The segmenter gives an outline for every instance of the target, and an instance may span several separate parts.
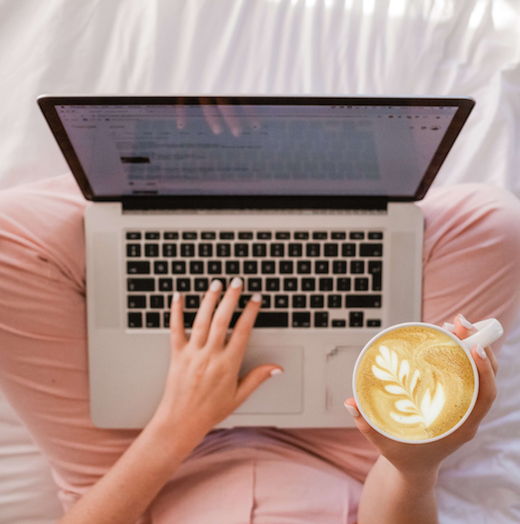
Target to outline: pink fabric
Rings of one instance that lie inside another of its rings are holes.
[[[0,192],[0,386],[50,462],[66,510],[106,472],[136,436],[137,431],[105,430],[94,427],[89,418],[85,308],[85,252],[83,213],[87,204],[70,173]],[[280,429],[266,427],[211,431],[187,459],[151,505],[141,522],[168,523],[283,524],[355,522],[362,484],[377,457],[377,452],[356,429]],[[520,203],[510,192],[485,184],[468,184],[431,189],[420,204],[426,217],[423,257],[423,320],[440,326],[461,311],[471,322],[494,316],[504,325],[506,335],[493,346],[498,352],[511,328],[520,305]]]

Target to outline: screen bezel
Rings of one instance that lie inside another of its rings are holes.
[[[466,97],[371,97],[260,96],[199,95],[185,96],[55,96],[43,95],[37,98],[37,102],[85,198],[95,202],[122,202],[125,208],[132,209],[273,209],[277,208],[298,209],[384,209],[389,201],[413,202],[423,199],[464,125],[475,104],[474,98]],[[384,106],[453,106],[458,108],[414,195],[378,196],[354,195],[350,196],[324,195],[156,195],[151,196],[107,195],[101,196],[95,195],[56,110],[56,106],[65,105],[199,105],[215,103],[237,105],[324,105],[367,106],[371,105]]]

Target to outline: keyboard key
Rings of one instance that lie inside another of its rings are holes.
[[[204,262],[202,261],[190,261],[190,274],[203,274],[204,272]]]
[[[304,291],[314,291],[316,287],[316,282],[314,278],[303,278],[301,281],[301,290]]]
[[[201,239],[204,240],[211,240],[216,239],[216,233],[214,232],[201,232]]]
[[[227,257],[231,256],[231,244],[226,243],[224,244],[217,244],[216,246],[217,256],[220,257]]]
[[[349,237],[350,240],[362,240],[366,237],[365,236],[364,232],[350,232]]]
[[[342,256],[345,257],[352,257],[356,256],[356,244],[350,243],[343,243],[342,246]]]
[[[310,298],[310,307],[313,308],[318,308],[323,309],[324,307],[324,296],[322,295],[311,295]]]
[[[179,235],[178,232],[164,232],[163,234],[163,238],[166,240],[177,240],[179,239]]]
[[[207,262],[208,274],[221,274],[222,272],[222,262],[220,261],[209,261]]]
[[[289,240],[291,235],[290,236],[290,232],[276,232],[275,234],[275,238],[278,240]]]
[[[240,312],[233,312],[232,317],[230,321],[229,328],[230,329],[234,328],[234,327],[240,316]]]
[[[270,232],[257,232],[257,239],[260,240],[270,240],[272,237],[272,233]]]
[[[336,290],[339,291],[350,291],[351,287],[351,278],[339,277],[336,280]]]
[[[266,281],[266,291],[279,291],[280,289],[280,279],[276,278],[267,278]]]
[[[292,298],[292,307],[295,308],[306,308],[306,295],[293,295]]]
[[[341,308],[342,306],[342,299],[341,295],[328,295],[327,300],[327,304],[328,308]]]
[[[155,261],[154,264],[154,273],[157,274],[167,274],[168,272],[168,262],[166,261]]]
[[[237,261],[226,261],[225,265],[226,269],[226,274],[230,275],[231,274],[235,275],[239,273],[239,262]]]
[[[294,232],[294,239],[297,240],[305,240],[309,239],[309,233],[307,232]]]
[[[322,291],[332,291],[333,289],[333,279],[331,278],[320,278],[319,281],[319,290]]]
[[[159,328],[160,326],[160,313],[156,312],[147,312],[146,315],[146,327],[149,328]]]
[[[160,233],[158,232],[146,232],[145,235],[145,239],[157,240],[160,239]]]
[[[227,287],[227,282],[226,278],[222,278],[218,277],[213,280],[220,280],[222,284],[222,292],[225,292]],[[221,298],[219,300],[223,299],[222,298],[222,295]]]
[[[126,239],[129,240],[137,240],[141,239],[141,233],[139,232],[126,232]]]
[[[150,263],[147,261],[127,261],[127,274],[150,274]]]
[[[182,235],[183,240],[196,240],[197,238],[197,232],[193,232],[183,232]]]
[[[198,295],[186,295],[185,297],[185,301],[184,303],[186,308],[189,309],[199,308],[200,298]]]
[[[157,244],[145,244],[145,256],[148,257],[155,257],[159,256],[159,245]]]
[[[369,287],[369,279],[367,278],[355,278],[354,281],[354,287],[355,291],[367,291]]]
[[[336,274],[344,274],[347,272],[347,268],[346,261],[342,260],[336,260],[334,261],[333,262],[333,273]]]
[[[346,327],[346,321],[341,319],[334,319],[336,320],[332,320],[332,327]]]
[[[238,235],[238,239],[245,240],[253,239],[253,233],[251,232],[239,232]]]
[[[256,292],[257,291],[261,291],[262,285],[262,279],[260,278],[248,278],[248,291],[252,291]]]
[[[274,274],[275,272],[275,262],[273,261],[262,261],[262,266],[261,264],[262,270],[262,274]]]
[[[289,296],[287,295],[275,295],[274,300],[274,307],[277,308],[288,308],[289,306]]]
[[[243,268],[244,274],[257,274],[258,272],[258,266],[257,261],[244,261],[243,264]]]
[[[142,326],[142,313],[140,312],[132,312],[128,313],[128,327],[131,328],[141,328]]]
[[[296,291],[297,289],[297,279],[295,278],[284,278],[284,291]]]
[[[326,231],[314,231],[312,235],[312,238],[315,240],[326,240],[328,237],[328,235]]]
[[[166,243],[164,243],[162,247],[162,256],[165,257],[176,257],[177,255],[177,248],[176,244]]]
[[[293,272],[293,262],[291,261],[280,261],[279,264],[279,273],[282,274],[292,274]]]
[[[344,232],[331,232],[331,239],[334,240],[341,240],[346,239],[346,233]]]
[[[288,245],[288,255],[291,257],[301,257],[302,255],[303,248],[302,244],[297,244],[291,243],[289,244]]]
[[[126,249],[126,253],[128,257],[137,257],[141,256],[141,245],[139,244],[127,244]]]
[[[194,281],[194,290],[203,292],[208,290],[208,286],[209,286],[207,278],[196,278]]]
[[[361,260],[354,260],[350,262],[350,273],[353,274],[363,274],[365,271],[365,262]]]
[[[249,255],[249,245],[245,243],[236,243],[234,246],[234,256],[237,257],[248,257]]]
[[[383,253],[383,245],[379,243],[367,244],[362,243],[360,246],[360,256],[364,257],[368,257],[372,256],[376,257],[381,257]]]
[[[315,260],[315,273],[318,274],[328,274],[329,270],[329,263],[330,262],[326,261],[317,260],[316,262]]]
[[[213,248],[212,244],[206,243],[200,243],[198,246],[198,251],[199,257],[209,257],[213,256]]]
[[[131,309],[135,309],[146,308],[146,296],[144,295],[128,295],[127,300],[128,308]]]
[[[158,282],[159,284],[159,291],[173,291],[173,280],[170,278],[160,278]]]
[[[257,316],[254,327],[288,327],[288,313],[284,312],[264,312],[260,311]]]
[[[177,278],[176,281],[176,290],[180,292],[184,292],[192,290],[191,289],[191,283],[189,278]]]
[[[377,319],[371,319],[367,320],[367,327],[381,327],[381,320]]]
[[[155,279],[151,278],[127,278],[127,291],[155,291]]]
[[[292,327],[297,328],[306,327],[310,327],[310,312],[293,312],[292,315]]]
[[[346,295],[346,303],[345,307],[350,308],[381,308],[381,295]]]
[[[150,308],[157,309],[157,308],[162,309],[164,308],[164,299],[163,295],[151,295],[150,298]]]
[[[331,244],[328,243],[324,244],[324,256],[327,257],[334,257],[338,256],[338,244]]]
[[[263,243],[260,244],[256,243],[252,244],[252,248],[253,256],[256,257],[265,257],[267,254],[267,245]]]
[[[271,306],[271,296],[269,295],[262,295],[262,299],[261,308],[265,309],[269,309]]]
[[[171,309],[172,298],[172,294],[168,294],[167,297],[167,308],[170,309]]]
[[[368,235],[368,239],[371,240],[379,239],[383,239],[383,233],[381,232],[369,232]],[[370,322],[369,320],[368,322]]]
[[[192,312],[185,312],[187,311],[183,312],[184,322],[184,328],[188,329],[192,328],[196,315],[196,313]]]
[[[314,311],[314,327],[319,328],[324,328],[328,327],[328,312],[320,312],[316,311],[315,313]]]
[[[182,257],[191,257],[195,256],[195,244],[181,244],[180,247],[180,252]]]
[[[284,244],[278,243],[272,243],[270,246],[270,256],[273,257],[284,257]]]
[[[364,317],[363,312],[350,312],[349,315],[349,327],[363,327],[363,319]]]
[[[172,262],[172,273],[175,274],[185,274],[186,272],[186,265],[185,261],[176,261]]]
[[[319,257],[320,255],[320,244],[312,243],[310,243],[306,245],[306,255],[309,257]]]
[[[250,294],[241,294],[239,298],[238,305],[239,308],[241,309],[245,308],[252,295]]]
[[[298,261],[297,264],[297,273],[300,274],[310,274],[311,270],[311,262],[309,261]]]
[[[163,314],[164,322],[163,327],[169,329],[170,327],[170,311],[165,311]]]
[[[368,273],[372,275],[372,291],[382,291],[382,261],[368,261]]]
[[[219,238],[222,240],[234,240],[235,236],[234,232],[228,232],[230,231],[225,232],[221,231],[219,234]]]

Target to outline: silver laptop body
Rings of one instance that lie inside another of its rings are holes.
[[[262,97],[156,97],[42,96],[37,100],[89,205],[85,213],[89,371],[92,421],[103,428],[143,428],[150,419],[162,395],[170,360],[169,305],[174,290],[185,293],[185,325],[188,333],[205,290],[213,278],[221,278],[226,285],[237,275],[244,279],[243,301],[238,305],[232,326],[251,293],[262,292],[262,307],[246,351],[240,375],[263,363],[278,363],[286,371],[262,384],[237,410],[215,428],[242,426],[312,427],[354,427],[342,403],[352,395],[352,371],[360,349],[379,331],[396,323],[421,320],[423,214],[414,202],[423,198],[475,103],[470,98]]]

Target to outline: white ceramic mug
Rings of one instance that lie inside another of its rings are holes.
[[[445,437],[452,433],[464,423],[471,413],[475,405],[478,396],[479,386],[479,374],[471,353],[471,348],[476,344],[480,344],[483,348],[489,346],[503,335],[503,327],[497,319],[491,318],[472,324],[478,331],[474,334],[463,340],[459,339],[457,336],[443,328],[429,323],[415,322],[403,323],[392,326],[380,332],[371,339],[365,346],[358,356],[354,369],[353,376],[353,391],[358,409],[368,424],[381,434],[395,441],[406,443],[420,444],[435,441]],[[471,404],[462,419],[454,426],[444,433],[433,438],[421,440],[408,440],[399,438],[389,434],[376,426],[370,419],[363,410],[357,394],[356,383],[357,372],[362,358],[366,352],[379,338],[388,333],[397,329],[414,326],[432,328],[445,334],[454,340],[464,351],[467,355],[471,364],[473,370],[475,386]]]

